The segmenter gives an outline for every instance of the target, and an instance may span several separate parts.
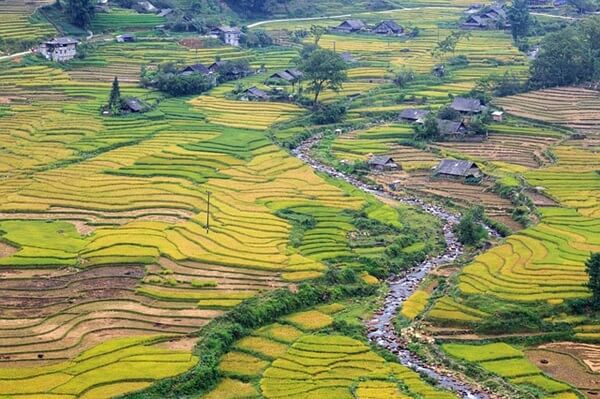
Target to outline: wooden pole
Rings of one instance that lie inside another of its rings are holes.
[[[207,203],[206,225],[206,229],[208,235],[209,232],[210,226],[210,205],[211,191],[207,191],[208,198]]]

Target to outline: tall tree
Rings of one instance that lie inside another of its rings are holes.
[[[311,92],[315,93],[314,100],[314,104],[317,104],[320,93],[327,89],[337,91],[341,88],[343,83],[347,80],[347,65],[340,55],[330,50],[322,49],[316,49],[308,57],[300,61],[299,68],[303,73],[303,79],[309,83],[307,89]]]
[[[593,71],[593,55],[588,42],[581,34],[579,30],[572,26],[556,32],[546,35],[541,42],[539,54],[532,64],[530,84],[534,88],[541,88],[574,84],[591,78]]]
[[[95,14],[95,12],[93,0],[68,0],[66,10],[72,24],[78,27],[85,29],[89,28],[92,20]]]
[[[592,308],[600,311],[600,252],[592,253],[586,264],[586,271],[589,277],[589,280],[587,284],[592,293]]]
[[[121,97],[119,83],[118,79],[116,75],[113,81],[111,90],[109,98],[108,107],[114,115],[120,111],[121,101]]]
[[[513,0],[511,6],[508,11],[508,17],[511,27],[511,33],[514,41],[517,42],[521,38],[526,37],[530,29],[532,19],[529,10],[528,0]]]
[[[327,31],[328,30],[324,27],[319,25],[312,25],[310,28],[310,34],[313,36],[314,40],[314,44],[318,46],[319,42],[321,38]]]

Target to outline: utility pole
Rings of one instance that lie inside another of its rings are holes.
[[[206,223],[206,228],[207,234],[209,233],[210,225],[210,200],[212,192],[211,191],[207,191],[207,204]]]

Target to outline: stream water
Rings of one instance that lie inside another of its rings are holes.
[[[367,336],[370,341],[394,353],[402,364],[436,381],[439,386],[455,392],[462,398],[475,399],[488,399],[489,395],[468,383],[461,381],[449,372],[427,364],[408,349],[407,340],[400,336],[394,327],[394,321],[400,307],[417,289],[422,280],[435,268],[442,265],[451,263],[463,253],[463,247],[458,241],[453,231],[454,226],[459,220],[459,216],[439,206],[429,204],[418,198],[410,198],[397,196],[379,190],[360,181],[354,177],[340,172],[329,166],[323,164],[311,157],[310,150],[322,139],[322,135],[317,135],[304,142],[293,151],[295,156],[309,165],[314,169],[345,181],[366,192],[379,196],[389,197],[405,204],[417,207],[441,220],[443,224],[443,229],[446,245],[444,253],[436,257],[432,257],[402,274],[394,276],[388,279],[389,291],[382,306],[367,324],[368,332]]]

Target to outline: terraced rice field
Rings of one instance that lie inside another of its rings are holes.
[[[46,21],[38,18],[33,18],[32,15],[37,8],[51,3],[51,1],[43,0],[26,1],[24,0],[4,0],[0,2],[0,41],[17,41],[21,40],[32,41],[38,40],[53,35],[55,31],[54,27]],[[0,48],[0,51],[4,49]]]
[[[322,397],[348,399],[357,397],[362,399],[381,398],[405,399],[418,395],[423,398],[453,398],[452,393],[434,388],[421,379],[417,374],[398,364],[387,362],[362,342],[342,335],[329,335],[317,332],[331,324],[332,316],[323,312],[334,314],[344,309],[343,305],[333,304],[293,315],[285,318],[280,322],[256,330],[252,335],[237,342],[232,350],[221,359],[220,368],[225,377],[217,387],[202,398],[231,398],[252,397],[275,398],[307,398]],[[315,320],[323,321],[316,325]]]
[[[527,360],[522,351],[503,343],[493,343],[495,344],[479,345],[445,344],[442,346],[445,351],[452,356],[462,360],[475,363],[490,373],[501,376],[518,385],[526,385],[533,386],[540,390],[545,394],[543,397],[553,397],[550,395],[561,394],[566,397],[576,397],[570,386],[561,382],[552,379],[543,374],[541,370]]]
[[[521,117],[543,121],[590,133],[599,133],[598,127],[600,117],[598,110],[600,103],[600,95],[597,91],[574,87],[567,87],[542,90],[496,100],[497,104],[501,106],[510,113]]]
[[[526,356],[547,374],[566,382],[580,389],[587,397],[592,398],[600,393],[600,383],[598,377],[600,372],[598,359],[599,349],[598,345],[585,344],[569,342],[559,342],[542,345],[526,351]]]

